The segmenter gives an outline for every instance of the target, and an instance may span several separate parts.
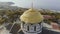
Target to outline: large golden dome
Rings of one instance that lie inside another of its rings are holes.
[[[26,11],[20,16],[21,21],[24,21],[26,23],[33,23],[31,24],[35,23],[39,23],[43,21],[43,16],[39,13],[41,12],[39,12],[35,9],[30,9]]]

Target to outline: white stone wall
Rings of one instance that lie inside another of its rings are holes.
[[[22,27],[23,32],[26,34],[36,34],[41,32],[42,30],[42,24],[38,25],[40,24],[32,24],[34,25],[28,24],[23,24]],[[28,31],[28,27],[29,25],[29,29]],[[36,27],[36,28],[33,27],[37,26]],[[33,30],[36,29],[36,31]]]

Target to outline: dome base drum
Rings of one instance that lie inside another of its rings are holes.
[[[37,34],[42,32],[42,23],[33,24],[25,23],[21,23],[21,27],[23,32],[26,34]]]

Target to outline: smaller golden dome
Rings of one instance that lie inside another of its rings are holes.
[[[36,23],[41,23],[39,22],[43,21],[43,17],[40,13],[40,12],[35,9],[30,9],[26,11],[21,15],[21,18],[20,16],[21,21],[24,21],[26,23],[33,23],[31,24]]]

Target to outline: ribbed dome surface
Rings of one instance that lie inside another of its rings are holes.
[[[35,9],[30,9],[26,11],[25,11],[21,16],[20,18],[22,22],[23,21],[26,23],[33,23],[31,24],[36,23],[41,23],[39,22],[43,21],[43,16],[39,13],[41,12],[39,12]]]

